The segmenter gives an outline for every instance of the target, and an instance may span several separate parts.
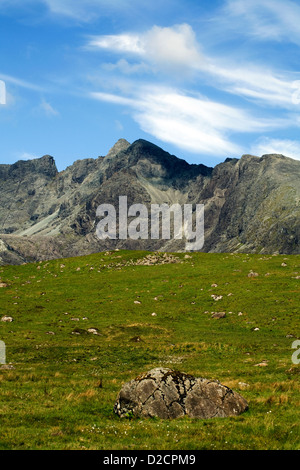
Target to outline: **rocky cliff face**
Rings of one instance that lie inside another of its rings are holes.
[[[101,203],[109,203],[118,206],[120,196],[127,196],[129,206],[134,203],[142,203],[150,209],[150,203],[205,204],[205,242],[201,252],[226,252],[299,253],[300,227],[300,162],[280,155],[266,155],[260,158],[246,154],[240,159],[229,159],[212,169],[202,165],[191,165],[145,140],[139,140],[130,145],[125,139],[120,139],[104,158],[79,160],[62,172],[58,172],[53,158],[47,155],[33,161],[21,161],[11,165],[0,165],[0,263],[16,263],[84,254],[117,248],[175,251],[184,250],[185,240],[98,240],[95,231],[97,221],[96,210]]]

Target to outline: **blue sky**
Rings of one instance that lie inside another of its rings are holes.
[[[300,3],[292,0],[158,0],[151,2],[144,0],[0,0],[0,164],[51,154],[61,171],[78,159],[104,156],[120,137],[131,142],[142,137],[191,163],[200,163],[213,166],[229,157],[240,157],[247,152],[259,156],[268,153],[281,153],[300,160],[300,72],[299,68],[300,36]]]

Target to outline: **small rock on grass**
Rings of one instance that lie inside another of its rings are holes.
[[[13,365],[9,364],[4,364],[0,366],[0,369],[3,370],[10,370],[15,369]]]
[[[249,278],[253,277],[257,277],[260,275],[256,272],[250,271],[248,275]]]
[[[6,316],[6,315],[2,317],[1,320],[3,322],[12,322],[13,320],[14,319],[10,316]]]
[[[225,318],[226,316],[226,312],[215,312],[212,314],[212,318],[221,319],[221,318]]]

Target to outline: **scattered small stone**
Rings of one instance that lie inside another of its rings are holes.
[[[221,295],[214,295],[214,294],[210,296],[216,301],[220,300],[224,297]]]
[[[218,287],[218,285],[214,283],[214,284],[211,285],[211,287]]]
[[[244,382],[238,382],[239,387],[242,389],[248,389],[246,388],[250,387],[250,385]]]
[[[131,337],[130,341],[135,342],[141,342],[142,340],[140,336],[136,336],[132,338]]]
[[[98,329],[94,328],[88,328],[88,333],[96,335],[100,335]]]
[[[260,275],[258,273],[251,271],[248,273],[248,277],[250,278],[253,277],[257,277]]]
[[[156,316],[158,315],[154,312],[150,315],[155,316]]]
[[[163,264],[182,263],[182,261],[177,257],[173,255],[165,253],[164,254],[160,253],[152,253],[154,254],[150,254],[143,258],[135,261],[130,260],[130,261],[126,263],[127,267],[129,265],[143,265],[147,266],[161,264]]]
[[[135,299],[134,304],[141,304],[141,302],[136,300]]]
[[[218,318],[216,319],[224,318],[226,317],[226,313],[224,312],[216,312],[212,314],[212,318]]]
[[[254,331],[259,331],[259,328],[257,327],[252,330]]]
[[[83,334],[87,334],[87,330],[86,330],[79,328],[75,328],[72,332],[72,334],[80,335]]]
[[[267,360],[263,360],[261,363],[255,364],[255,367],[264,367],[268,366],[268,362]]]
[[[287,264],[283,262],[281,265],[282,267],[286,267],[287,265]]]
[[[4,288],[7,287],[7,284],[3,282],[0,282],[0,288]]]
[[[4,364],[0,366],[0,369],[3,370],[8,370],[15,369],[13,365],[9,364]]]
[[[10,316],[6,316],[6,315],[2,317],[1,320],[3,322],[12,322],[13,320],[14,319]]]
[[[46,331],[46,334],[50,335],[54,335],[56,334],[52,331],[48,331],[47,333]]]
[[[292,374],[300,374],[300,369],[297,365],[296,367],[293,367],[287,370],[286,372]]]

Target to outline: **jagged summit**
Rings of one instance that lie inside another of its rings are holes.
[[[58,172],[55,161],[53,157],[49,155],[44,155],[43,157],[30,160],[20,160],[10,165],[0,165],[0,178],[4,173],[9,178],[22,178],[23,176],[37,174],[42,174],[47,177],[50,178],[54,177]]]
[[[127,149],[130,145],[130,144],[126,139],[120,138],[109,151],[105,158],[106,159],[110,159],[116,156],[119,152],[127,150]]]
[[[211,174],[213,168],[211,168],[201,164],[190,164],[183,159],[169,153],[158,146],[144,139],[138,139],[129,146],[123,153],[128,157],[127,162],[128,166],[143,165],[147,167],[158,165],[167,173],[169,179],[181,177],[187,179],[191,177],[194,177],[200,174],[206,175]]]

